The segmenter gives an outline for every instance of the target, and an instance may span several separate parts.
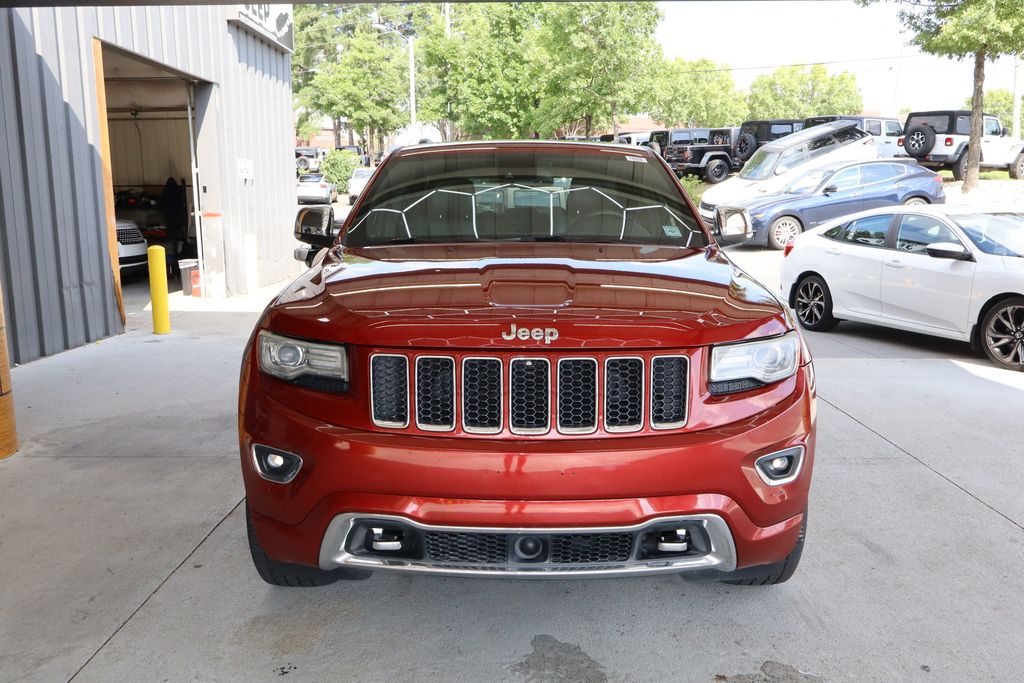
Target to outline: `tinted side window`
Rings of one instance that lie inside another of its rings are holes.
[[[886,121],[885,124],[885,132],[887,136],[899,136],[903,134],[902,126],[898,122],[890,121]]]
[[[771,133],[772,137],[781,137],[789,134],[793,132],[793,128],[792,124],[771,124]]]
[[[836,140],[833,136],[829,135],[811,141],[807,146],[810,158],[815,158],[827,153],[837,148],[838,144]]]
[[[861,177],[863,185],[886,181],[894,179],[903,174],[904,167],[896,164],[868,164],[861,167]]]
[[[824,232],[822,236],[832,239],[841,239],[844,232],[847,226],[844,224],[832,228]]]
[[[884,246],[892,216],[888,214],[868,217],[853,221],[845,226],[845,230],[842,237],[843,240],[856,244],[879,247]]]
[[[901,218],[897,243],[897,249],[902,252],[917,253],[925,253],[928,245],[942,242],[962,244],[953,232],[942,222],[932,217],[916,215],[906,215]]]
[[[850,190],[859,186],[861,175],[861,167],[854,167],[845,169],[835,174],[829,181],[828,185],[835,185],[839,192]]]
[[[970,133],[971,121],[969,116],[956,116],[956,134],[961,135],[969,135]]]
[[[1000,136],[1002,132],[1002,128],[1000,125],[998,120],[994,118],[990,118],[986,117],[984,120],[984,135]]]
[[[837,140],[841,145],[850,143],[868,137],[867,133],[855,127],[848,127],[835,132],[834,135]]]
[[[876,136],[882,135],[882,128],[881,121],[875,120],[866,120],[865,124],[865,130],[870,134]]]

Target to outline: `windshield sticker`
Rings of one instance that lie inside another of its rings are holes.
[[[671,237],[677,238],[681,237],[681,232],[679,228],[675,226],[663,225],[662,227],[663,231],[666,236]]]
[[[648,162],[645,158],[637,156],[627,155],[626,160],[637,163],[642,163],[646,164]]]

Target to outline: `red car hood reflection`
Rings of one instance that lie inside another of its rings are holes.
[[[680,348],[781,334],[791,328],[779,303],[765,288],[731,264],[716,247],[701,249],[647,246],[552,243],[483,243],[458,245],[416,245],[354,249],[334,248],[327,258],[288,287],[274,304],[266,325],[279,334],[377,347],[553,349]]]

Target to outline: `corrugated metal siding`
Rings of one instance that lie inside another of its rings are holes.
[[[92,37],[212,83],[212,102],[200,113],[217,121],[199,122],[216,133],[216,143],[200,145],[199,163],[207,193],[203,209],[221,214],[223,243],[209,246],[224,253],[222,278],[228,294],[243,293],[248,286],[273,282],[295,274],[290,229],[295,203],[292,159],[290,57],[228,22],[223,6],[176,6],[172,7],[84,7],[17,9],[0,8],[0,155],[0,264],[12,361],[24,362],[121,331],[107,253],[92,49]],[[244,183],[238,178],[237,158],[252,159],[256,181]]]

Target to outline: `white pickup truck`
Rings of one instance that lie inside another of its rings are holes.
[[[920,165],[935,169],[951,169],[956,180],[962,180],[966,177],[967,153],[971,123],[971,112],[967,110],[941,110],[935,111],[910,113],[904,127],[904,134],[899,143],[905,152],[896,156],[909,156],[917,160]],[[1011,137],[1008,129],[1004,128],[997,117],[985,114],[983,122],[983,132],[980,167],[984,169],[1007,170],[1011,178],[1024,178],[1024,141]]]

